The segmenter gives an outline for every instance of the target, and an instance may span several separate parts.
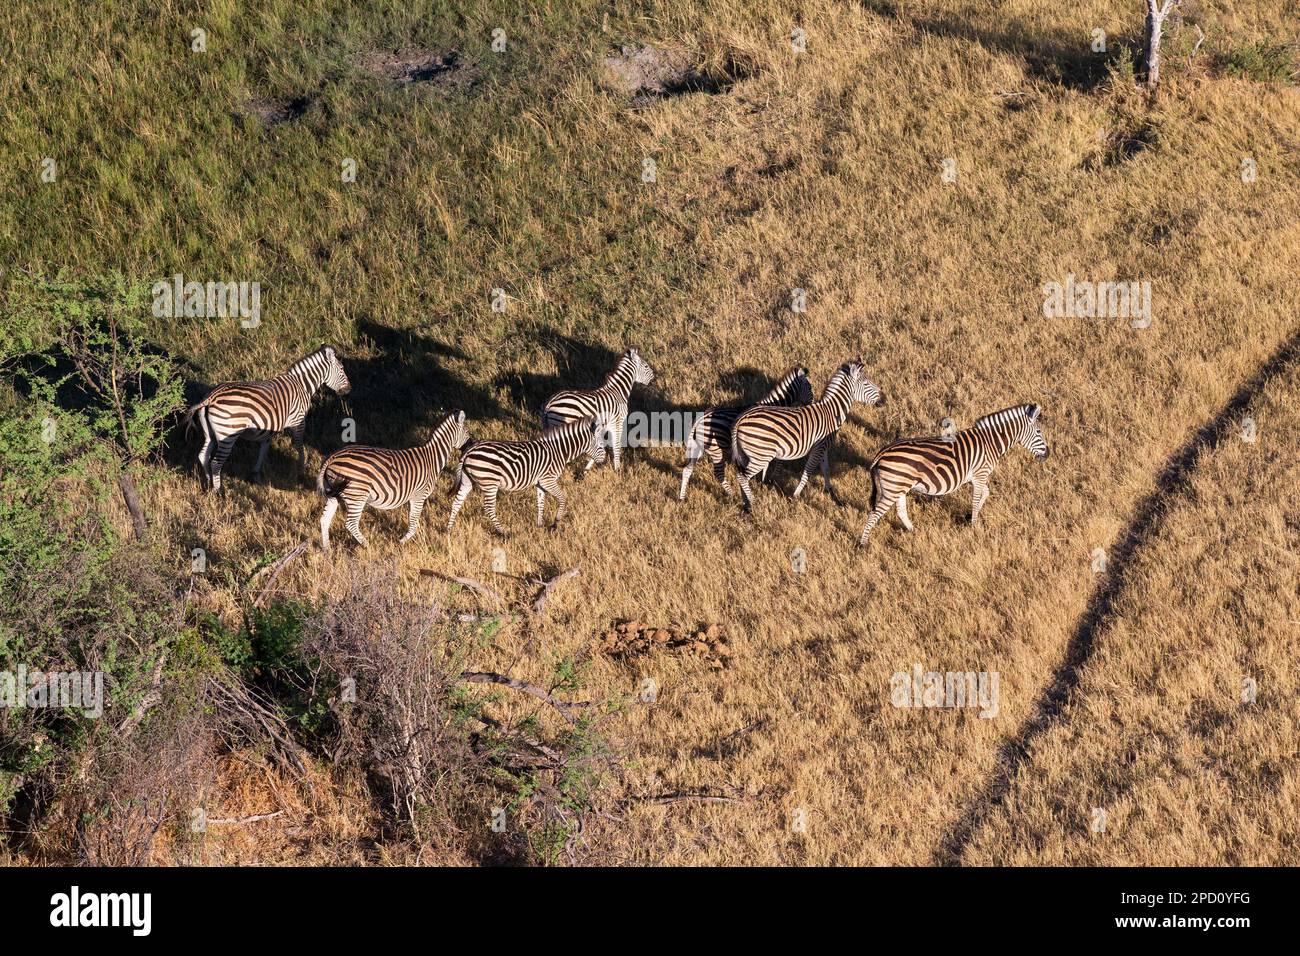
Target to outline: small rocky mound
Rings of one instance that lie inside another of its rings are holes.
[[[714,669],[721,669],[732,655],[728,633],[723,625],[711,624],[694,631],[678,626],[661,627],[644,626],[638,621],[623,621],[617,623],[599,639],[597,648],[599,652],[618,660],[626,660],[661,650],[678,652],[704,660]]]
[[[376,51],[367,55],[358,61],[358,66],[365,71],[380,78],[402,85],[421,83],[433,83],[447,88],[462,89],[473,85],[481,76],[481,70],[473,64],[462,60],[456,51],[437,52],[419,49],[409,49],[396,51]]]
[[[635,102],[642,103],[655,99],[693,92],[718,93],[723,92],[750,73],[735,60],[729,60],[719,69],[702,68],[695,56],[684,50],[644,46],[626,46],[600,60],[602,84],[614,91],[632,95]]]

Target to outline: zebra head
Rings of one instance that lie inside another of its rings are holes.
[[[1023,416],[1022,426],[1016,438],[1017,442],[1022,445],[1038,460],[1045,460],[1049,455],[1050,451],[1043,435],[1039,421],[1041,406],[1034,404],[1022,406]]]
[[[603,463],[606,458],[606,435],[609,431],[609,424],[604,415],[585,420],[586,426],[589,430],[589,440],[585,453],[586,457],[592,466]],[[611,440],[620,440],[622,436],[612,436]]]
[[[324,384],[340,396],[347,395],[352,389],[340,359],[332,346],[323,347],[323,354],[327,363],[327,373]]]
[[[802,366],[798,366],[789,373],[788,380],[788,385],[784,390],[788,404],[800,406],[811,404],[814,400],[814,394],[811,382],[808,376],[808,370]]]
[[[655,376],[654,369],[644,359],[634,347],[625,353],[625,359],[631,362],[634,376],[634,384],[650,385]]]
[[[882,406],[886,404],[885,398],[879,388],[869,379],[861,362],[856,361],[845,364],[841,370],[847,376],[852,400],[870,406]]]
[[[452,424],[453,434],[452,432],[451,447],[457,449],[461,448],[470,441],[470,436],[465,423],[466,419],[465,412],[461,409],[448,419]]]

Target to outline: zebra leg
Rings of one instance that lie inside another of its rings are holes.
[[[447,526],[447,533],[450,534],[454,527],[459,512],[469,494],[472,487],[472,482],[468,475],[462,475],[461,483],[452,505]]]
[[[305,468],[305,454],[304,443],[305,419],[291,430],[293,445],[297,452],[298,456],[298,467],[300,476]]]
[[[259,481],[261,477],[264,463],[269,449],[270,441],[270,437],[260,443],[258,455],[252,470],[252,478],[254,482]]]
[[[838,507],[844,507],[844,503],[834,491],[830,479],[830,457],[835,435],[828,436],[826,448],[821,460],[820,467],[825,491]]]
[[[906,494],[898,496],[896,507],[899,520],[907,531],[913,531],[914,528],[907,511],[907,503]]]
[[[538,528],[543,527],[544,521],[544,510],[545,492],[540,482],[536,486],[536,524]]]
[[[210,464],[210,474],[213,490],[219,490],[221,486],[221,472],[227,459],[231,453],[237,441],[237,437],[233,436],[219,443],[214,456]]]
[[[498,490],[496,487],[484,488],[482,493],[484,509],[497,536],[505,537],[506,533],[496,514],[496,506]]]
[[[346,528],[361,547],[368,547],[368,541],[360,531],[359,522],[366,505],[366,500],[351,499],[344,502],[346,514]]]
[[[793,498],[798,498],[804,489],[810,477],[820,466],[825,455],[828,439],[822,439],[815,444],[809,454],[799,481],[793,493]]]
[[[973,480],[972,483],[973,492],[972,497],[972,506],[971,523],[974,524],[977,520],[980,512],[988,496],[989,490],[986,481],[977,480]]]
[[[688,456],[687,461],[683,469],[678,497],[679,502],[684,500],[686,495],[687,487],[695,466],[701,456],[697,454],[692,457],[691,451],[688,451]]]
[[[869,516],[859,541],[859,546],[864,548],[867,546],[870,535],[875,526],[881,519],[895,505],[895,499],[887,497],[884,493],[880,493],[875,507]]]
[[[331,497],[326,499],[325,507],[320,520],[322,549],[327,555],[330,550],[330,526],[339,506],[339,499]]]
[[[742,505],[744,513],[751,513],[753,506],[753,493],[750,484],[750,476],[743,471],[738,470],[737,477],[740,487],[742,495]]]
[[[418,530],[423,507],[427,498],[413,497],[409,503],[409,513],[408,528],[406,532],[400,540],[400,543],[405,543],[409,541],[414,537]]]
[[[554,528],[558,527],[565,514],[567,505],[567,498],[559,486],[558,482],[554,479],[549,479],[539,483],[539,494],[543,491],[556,499],[558,503],[558,508],[555,520],[552,526]]]
[[[612,437],[610,452],[612,457],[612,467],[617,474],[621,469],[622,439],[623,435],[626,412],[625,412],[611,423]]]
[[[715,457],[711,455],[714,477],[720,484],[722,489],[727,496],[731,497],[734,493],[728,481],[726,473],[726,460],[724,455],[719,450]]]

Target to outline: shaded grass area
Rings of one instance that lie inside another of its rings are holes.
[[[500,546],[510,575],[583,567],[544,621],[504,623],[482,665],[548,675],[557,659],[589,660],[593,640],[619,619],[691,630],[725,624],[734,648],[725,671],[669,655],[588,661],[587,678],[601,696],[627,694],[654,680],[658,697],[617,724],[630,754],[625,812],[585,834],[600,859],[651,862],[841,863],[928,862],[987,790],[1089,616],[1091,548],[1121,541],[1133,513],[1166,503],[1161,470],[1295,329],[1299,202],[1295,88],[1206,69],[1190,25],[1171,31],[1165,93],[1150,103],[1130,83],[1119,54],[1141,28],[1129,4],[1089,1],[1066,10],[1015,0],[993,13],[982,4],[756,4],[576,3],[526,11],[504,3],[179,5],[149,16],[133,7],[29,9],[4,15],[32,70],[6,71],[0,145],[10,186],[0,206],[0,257],[13,267],[262,282],[264,314],[257,330],[220,320],[158,322],[157,343],[185,363],[191,399],[218,381],[267,376],[325,340],[340,347],[355,387],[349,410],[327,397],[308,420],[309,468],[341,444],[345,416],[363,443],[415,445],[447,410],[465,408],[475,438],[528,435],[538,406],[558,387],[596,384],[626,346],[640,348],[660,374],[632,403],[642,409],[692,409],[750,394],[795,362],[809,366],[817,388],[842,360],[861,354],[891,404],[852,415],[835,449],[835,482],[851,506],[839,510],[817,492],[791,503],[792,466],[760,491],[757,518],[745,521],[700,473],[684,506],[674,504],[678,450],[636,450],[621,477],[603,470],[572,486],[572,523],[558,536],[532,530],[527,495],[502,502],[510,540],[490,541],[475,502],[450,541],[443,534],[447,485],[431,499],[420,536],[399,551],[400,515],[367,513],[372,554],[345,551],[332,567],[311,551],[279,579],[286,593],[314,600],[343,588],[354,566],[389,561],[392,576],[465,614],[480,600],[421,571],[492,580]],[[225,497],[202,498],[184,471],[196,450],[178,431],[143,489],[159,545],[183,575],[192,546],[206,548],[213,570],[195,586],[195,605],[227,619],[238,613],[239,586],[260,564],[314,535],[319,504],[278,442],[262,487],[246,483],[253,450],[236,453]],[[984,527],[966,528],[967,493],[915,505],[913,536],[887,522],[865,556],[852,551],[870,492],[863,465],[881,444],[1023,401],[1042,402],[1054,459],[1040,469],[1012,455],[995,475]],[[1005,696],[998,720],[890,707],[889,675],[913,665],[1001,671]],[[1066,277],[1152,281],[1156,321],[1140,333],[1118,320],[1043,320],[1041,284]],[[599,61],[623,46],[647,43],[689,50],[699,75],[730,79],[642,102],[601,84]],[[1243,13],[1207,1],[1200,17],[1212,51],[1286,39],[1285,3]],[[365,62],[414,50],[452,52],[476,70],[473,84],[404,83],[365,70]],[[993,814],[962,857],[1032,859]],[[1129,640],[1136,648],[1180,595],[1146,593]],[[302,108],[269,125],[246,111],[252,98]],[[1251,616],[1214,617],[1190,589],[1188,614],[1249,632]],[[735,801],[662,803],[640,798],[683,792],[731,793]],[[1109,56],[1089,50],[1097,25],[1115,40]],[[1192,560],[1202,545],[1190,534],[1169,561]],[[1065,821],[1036,816],[1046,847]],[[1284,507],[1272,491],[1259,504],[1271,521]],[[207,53],[188,49],[194,27],[207,30]],[[790,48],[792,26],[808,30],[807,52]],[[56,160],[58,180],[39,181],[43,156]],[[808,312],[790,312],[792,289],[807,292]],[[1154,842],[1130,861],[1164,862]]]

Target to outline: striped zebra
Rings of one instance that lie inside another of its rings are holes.
[[[620,359],[599,388],[591,389],[564,390],[556,393],[547,401],[541,411],[541,427],[545,430],[560,424],[586,418],[598,418],[607,422],[607,431],[614,437],[611,442],[613,467],[616,472],[621,469],[621,447],[631,391],[635,384],[649,384],[655,377],[655,371],[640,355],[636,349],[629,349]],[[595,463],[589,459],[587,470]]]
[[[549,494],[559,502],[554,526],[559,526],[566,509],[566,497],[559,487],[559,479],[567,465],[585,455],[591,465],[605,459],[606,453],[602,438],[607,424],[601,419],[585,418],[548,428],[535,438],[527,441],[480,441],[472,443],[462,454],[458,475],[459,489],[451,508],[447,529],[448,535],[453,530],[460,510],[472,488],[478,488],[482,496],[484,509],[496,534],[504,536],[505,532],[496,515],[497,492],[536,488],[537,526],[543,526],[545,496]]]
[[[788,460],[808,456],[801,478],[794,492],[794,498],[799,496],[813,473],[820,468],[826,490],[838,504],[829,478],[829,450],[837,430],[842,426],[855,402],[880,406],[885,404],[884,396],[866,374],[860,361],[843,364],[832,376],[819,400],[803,407],[761,406],[748,409],[738,417],[732,430],[731,451],[743,495],[745,512],[752,510],[753,496],[749,482],[757,476],[764,475],[772,460]]]
[[[894,506],[903,527],[910,531],[913,527],[907,511],[906,496],[911,491],[931,496],[948,495],[969,482],[973,488],[971,522],[975,522],[988,495],[988,480],[998,462],[1013,445],[1023,445],[1038,461],[1047,458],[1049,453],[1038,419],[1042,408],[1034,403],[1014,406],[980,418],[970,428],[942,437],[898,440],[888,445],[876,454],[870,466],[873,483],[871,510],[859,542],[864,548],[877,522]]]
[[[684,500],[692,473],[699,460],[707,455],[712,465],[714,475],[728,495],[733,494],[726,477],[726,461],[730,452],[732,428],[738,416],[749,407],[774,405],[789,406],[802,406],[811,403],[814,397],[805,367],[797,367],[788,371],[772,389],[752,406],[716,406],[707,410],[697,418],[686,440],[687,461],[682,473],[678,500]]]
[[[235,444],[240,438],[260,442],[260,449],[253,470],[253,480],[259,479],[272,437],[288,430],[298,454],[299,472],[305,465],[303,437],[305,418],[316,392],[325,385],[341,396],[349,393],[351,387],[341,362],[333,348],[327,344],[299,360],[283,373],[268,381],[226,383],[217,386],[200,402],[188,409],[184,419],[188,427],[196,418],[205,437],[198,456],[201,472],[214,491],[221,488],[221,471]]]
[[[429,440],[423,446],[397,450],[365,446],[350,446],[335,452],[326,459],[317,477],[317,490],[325,499],[325,507],[320,520],[322,547],[327,554],[330,549],[330,525],[341,503],[345,512],[347,530],[362,547],[368,544],[358,525],[367,504],[384,511],[409,504],[409,522],[402,544],[416,535],[425,502],[433,491],[438,477],[454,452],[469,441],[463,410],[445,418],[435,429]]]

